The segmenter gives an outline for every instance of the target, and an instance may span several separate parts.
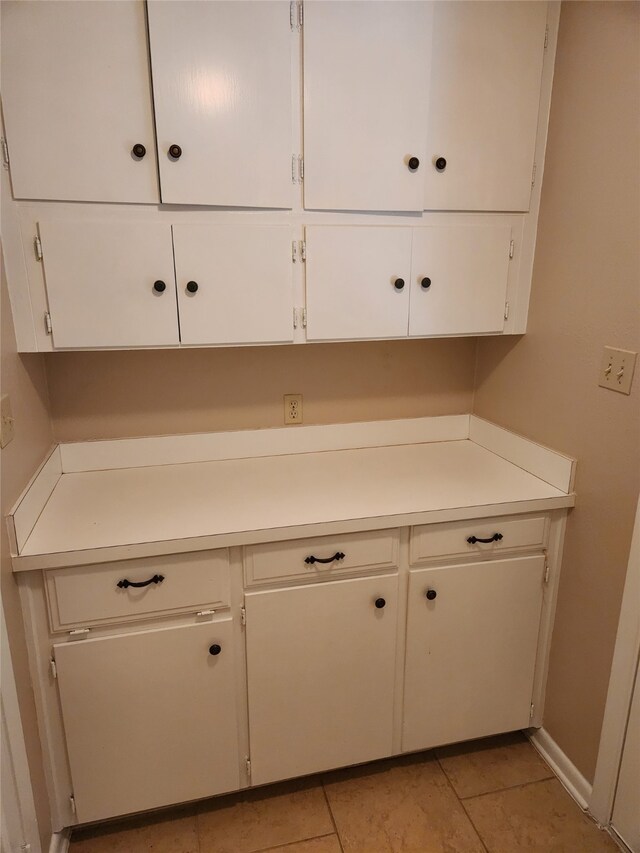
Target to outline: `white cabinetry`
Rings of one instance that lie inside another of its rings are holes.
[[[238,730],[232,628],[231,618],[220,621],[59,643],[54,648],[62,712],[78,821],[85,822],[209,796],[239,788]]]
[[[412,245],[409,335],[414,336],[495,333],[503,330],[508,277],[511,228],[506,225],[481,226],[452,225],[414,228]]]
[[[59,348],[85,347],[159,346],[178,345],[179,339],[170,224],[115,220],[100,222],[49,219],[39,223],[46,286],[55,346]]]
[[[181,340],[183,344],[285,342],[293,338],[292,232],[289,226],[217,225],[180,224],[173,226],[173,232]]]
[[[157,170],[146,35],[145,10],[142,0],[101,1],[93,2],[2,2],[2,64],[3,108],[10,148],[12,188],[16,198],[153,203],[158,201]]]
[[[544,555],[524,557],[442,567],[414,569],[410,572],[409,587],[402,749],[408,751],[529,727],[544,581]]]
[[[392,749],[398,582],[396,574],[370,578],[359,578],[294,588],[255,592],[246,594],[249,727],[253,783],[257,784],[362,762],[392,754]]]
[[[403,227],[311,226],[306,229],[307,336],[309,340],[321,340],[491,333],[503,330],[509,267],[511,228],[506,224],[480,226],[455,224],[450,226]]]
[[[162,199],[163,203],[288,208],[292,202],[291,162],[292,146],[291,28],[289,3],[278,0],[259,2],[170,2],[152,0],[148,5],[151,58]]]
[[[411,258],[411,229],[393,227],[313,226],[306,229],[306,258],[307,339],[312,340],[406,337],[409,303],[409,282]]]
[[[424,172],[424,208],[432,210],[466,210],[525,211],[529,209],[546,34],[547,4],[539,2],[435,2],[433,29],[433,61],[430,86],[427,155]]]
[[[304,41],[304,101],[305,207],[316,209],[417,211],[423,209],[424,175],[431,44],[432,2],[353,2],[349,0],[309,0],[305,2]]]

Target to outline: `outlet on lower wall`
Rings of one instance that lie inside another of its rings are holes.
[[[635,366],[637,353],[609,347],[605,347],[602,358],[599,381],[600,386],[629,395]]]
[[[301,424],[303,420],[303,394],[290,394],[288,395],[284,395],[284,424]]]

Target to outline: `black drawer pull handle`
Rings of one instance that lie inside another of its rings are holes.
[[[148,586],[151,584],[160,584],[165,580],[164,576],[157,574],[143,582],[132,582],[127,579],[120,580],[116,585],[120,588],[125,589],[129,587],[140,588]]]
[[[478,543],[490,543],[499,541],[503,539],[503,535],[500,533],[494,533],[492,537],[488,538],[478,538],[474,536],[467,537],[467,542],[472,545]]]
[[[304,562],[309,565],[313,565],[315,563],[327,564],[331,563],[335,561],[339,561],[345,558],[345,554],[339,551],[333,556],[328,558],[318,558],[314,556],[310,556],[306,557]]]

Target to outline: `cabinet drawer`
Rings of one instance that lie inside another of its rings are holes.
[[[271,584],[279,581],[304,580],[316,581],[320,579],[358,573],[362,570],[373,571],[398,567],[398,530],[384,530],[265,544],[245,547],[244,554],[245,585]],[[330,560],[324,563],[318,560]]]
[[[476,556],[483,553],[491,554],[516,548],[541,548],[547,543],[548,519],[546,515],[481,519],[440,524],[424,525],[412,528],[410,546],[410,560],[411,564],[439,557],[458,557],[462,555]],[[493,540],[488,542],[468,542],[473,538]]]
[[[162,612],[170,613],[229,606],[229,567],[227,550],[220,550],[110,563],[97,566],[85,566],[45,571],[45,583],[52,631],[63,630],[79,625],[88,626],[113,621],[120,622],[155,616]],[[127,585],[123,582],[142,583],[155,578],[163,578],[141,587]]]

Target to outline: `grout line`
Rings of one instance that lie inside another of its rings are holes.
[[[440,769],[447,784],[451,790],[454,796],[461,806],[470,823],[472,828],[486,853],[490,853],[490,852],[483,839],[478,829],[474,823],[465,807],[464,803],[458,795],[453,785],[446,772],[442,766],[438,757],[434,749],[433,753],[436,761]]]
[[[321,785],[323,792],[326,804],[329,812],[336,837],[337,837],[341,853],[344,853],[342,842],[337,826],[336,822],[330,803],[326,790],[324,782],[323,777],[322,778]]]
[[[553,774],[542,779],[535,780],[506,787],[462,798],[459,798],[462,802],[473,799],[477,799],[495,794],[539,784],[543,782],[547,782],[551,780],[559,781],[559,779]]]
[[[307,838],[295,840],[274,846],[270,846],[266,848],[260,848],[256,850],[250,853],[269,853],[269,851],[277,850],[291,846],[296,845],[323,838],[330,837],[336,833],[325,833],[323,834],[314,836]]]

